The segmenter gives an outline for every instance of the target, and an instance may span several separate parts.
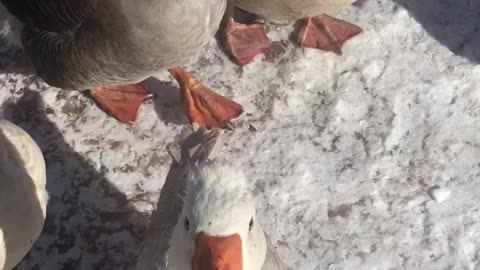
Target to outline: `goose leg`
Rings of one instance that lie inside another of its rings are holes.
[[[108,114],[122,123],[128,123],[130,124],[136,122],[139,109],[145,100],[154,96],[140,84],[133,84],[131,85],[103,87],[99,87],[89,90],[92,97],[100,107]]]
[[[264,25],[260,23],[246,24],[239,23],[234,20],[234,4],[230,0],[227,5],[227,9],[224,18],[224,46],[231,59],[238,65],[243,66],[253,61],[256,56],[269,50],[270,44],[265,32]]]
[[[65,86],[72,86],[76,87],[79,86],[70,80],[77,77],[80,73],[83,76],[91,76],[96,73],[102,72],[101,65],[89,65],[89,61],[96,61],[96,56],[101,57],[101,53],[97,55],[99,51],[94,49],[96,45],[91,43],[92,39],[84,40],[83,38],[92,37],[92,34],[83,34],[84,31],[92,31],[89,27],[90,23],[83,23],[77,30],[75,37],[68,35],[44,31],[39,32],[35,29],[26,27],[21,35],[26,53],[30,58],[34,68],[39,76],[43,78],[48,84],[62,88]],[[133,84],[132,85],[99,87],[90,90],[91,96],[104,111],[118,120],[123,123],[132,123],[136,121],[139,108],[146,99],[153,96],[141,84]],[[36,3],[39,2],[43,5],[48,3],[58,5],[59,1],[31,1]],[[73,3],[85,3],[89,1],[83,1],[68,0]],[[78,46],[78,44],[89,44],[89,46]],[[67,17],[73,15],[62,14]],[[80,57],[85,55],[90,57]]]
[[[181,99],[188,116],[191,122],[194,122],[206,128],[227,128],[231,127],[230,120],[238,117],[243,113],[243,109],[241,105],[229,99],[214,92],[203,85],[191,75],[179,67],[169,69],[169,71],[179,83],[181,92]]]
[[[299,31],[298,42],[303,47],[315,48],[336,53],[338,55],[342,55],[342,46],[346,41],[362,32],[361,28],[353,24],[325,15],[319,15],[321,16],[312,17],[305,19]]]

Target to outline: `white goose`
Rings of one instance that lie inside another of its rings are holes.
[[[186,177],[186,191],[183,202],[181,213],[174,227],[169,243],[170,247],[166,253],[166,269],[171,270],[277,270],[286,269],[274,249],[256,218],[256,214],[254,198],[248,188],[245,175],[239,170],[223,161],[200,158],[194,154],[188,165]],[[218,134],[209,133],[203,140],[196,153],[210,153]],[[149,262],[136,269],[140,270],[165,269],[165,267],[159,267],[158,258],[143,258]],[[151,257],[162,256],[151,251]],[[163,239],[151,239],[158,242]],[[174,202],[167,207],[174,207]],[[160,235],[166,236],[166,232]]]
[[[26,255],[42,231],[46,215],[46,207],[48,199],[48,195],[45,189],[46,183],[46,171],[44,158],[38,146],[25,131],[8,121],[0,120],[0,270],[10,270]]]

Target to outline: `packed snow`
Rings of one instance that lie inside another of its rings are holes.
[[[261,56],[251,65],[241,68],[229,61],[213,39],[208,51],[196,62],[187,68],[204,84],[242,104],[247,112],[235,122],[236,131],[223,134],[219,155],[245,171],[257,200],[258,218],[281,256],[291,269],[313,270],[480,269],[480,136],[480,34],[480,4],[473,0],[377,0],[367,0],[338,10],[332,15],[359,25],[365,31],[347,43],[342,56],[310,49],[301,49],[289,40],[293,27],[269,26],[269,38],[284,43],[285,51],[274,63],[262,62]],[[0,114],[25,128],[39,144],[44,152],[48,169],[48,190],[51,197],[46,224],[42,235],[17,270],[133,269],[152,213],[172,162],[165,147],[190,126],[181,106],[176,82],[163,71],[147,83],[157,97],[142,107],[138,123],[133,126],[122,125],[106,115],[84,94],[52,88],[36,77],[6,72],[1,73]],[[4,67],[19,58],[18,48],[7,40],[11,39],[10,26],[4,19],[8,17],[2,8],[3,37],[0,41],[0,64]]]

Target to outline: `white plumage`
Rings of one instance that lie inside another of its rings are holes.
[[[166,258],[168,270],[220,270],[224,269],[235,270],[278,270],[285,269],[258,221],[256,216],[254,196],[249,189],[247,180],[242,171],[225,161],[207,158],[219,134],[200,131],[197,135],[202,142],[196,152],[208,153],[200,158],[195,153],[183,163],[183,172],[169,175],[175,175],[177,179],[167,179],[165,186],[170,186],[171,181],[178,181],[178,185],[185,186],[184,194],[176,194],[181,196],[181,208],[177,207],[177,200],[173,200],[169,205],[161,204],[152,218],[151,233],[150,246],[160,246],[156,248],[146,247],[147,256],[143,256],[138,270],[165,269],[161,267],[151,265]],[[164,228],[160,231],[162,220],[173,207],[181,212],[171,233],[167,232],[169,228]],[[162,254],[162,245],[157,244],[162,241],[169,241],[169,249]],[[165,191],[168,197],[172,193]],[[165,240],[160,237],[170,237]],[[164,201],[162,195],[160,201]]]
[[[46,191],[46,171],[44,158],[38,146],[24,130],[8,121],[0,120],[0,270],[10,270],[26,255],[42,231],[46,215],[46,207],[48,200],[48,195]]]

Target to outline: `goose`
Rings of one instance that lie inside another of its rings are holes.
[[[259,16],[263,19],[279,25],[289,24],[296,21],[301,20],[297,41],[301,47],[322,49],[342,56],[342,46],[348,40],[362,32],[361,28],[348,22],[327,15],[325,14],[341,6],[351,4],[357,0],[232,0],[228,8],[225,20],[225,45],[227,53],[231,56],[232,60],[242,66],[252,62],[256,55],[262,53],[271,48],[262,23],[247,24],[237,23],[233,18],[233,12],[234,6]]]
[[[184,160],[183,170],[167,181],[184,181],[180,184],[184,192],[180,194],[176,194],[171,191],[165,191],[171,202],[162,201],[163,189],[156,214],[152,218],[152,223],[149,231],[157,234],[148,236],[151,246],[146,248],[136,269],[141,270],[165,269],[170,270],[282,270],[286,268],[258,220],[256,214],[254,197],[248,187],[246,177],[243,172],[226,161],[213,157],[213,149],[220,133],[216,130],[208,131],[200,129],[194,134],[201,140],[195,153]],[[166,223],[166,213],[171,215],[173,210],[178,212],[173,228],[169,231],[162,225]],[[168,243],[167,247],[159,243],[164,242],[167,237]],[[166,205],[161,206],[160,201]],[[166,181],[165,185],[171,185]]]
[[[203,52],[205,47],[217,31],[224,13],[227,0],[141,0],[137,1],[125,0],[1,0],[4,6],[24,25],[22,33],[22,44],[36,72],[47,83],[58,88],[77,90],[90,90],[90,95],[102,109],[122,123],[132,123],[136,121],[139,108],[152,94],[140,83],[160,70],[167,69],[180,85],[182,103],[186,110],[189,120],[207,128],[224,128],[229,126],[230,120],[239,116],[243,111],[242,107],[235,102],[210,90],[181,67]]]
[[[44,158],[38,146],[28,134],[19,127],[6,120],[0,120],[0,270],[10,270],[25,256],[41,233],[45,221],[48,196],[46,189],[46,171]]]

